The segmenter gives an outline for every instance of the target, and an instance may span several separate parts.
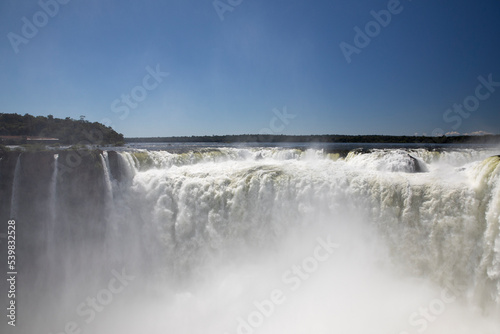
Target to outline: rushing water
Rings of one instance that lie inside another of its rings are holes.
[[[18,211],[18,196],[20,177],[20,170],[21,162],[20,164],[22,154],[20,154],[17,159],[17,161],[15,167],[14,175],[12,183],[12,192],[10,210],[10,217],[14,217],[13,218],[17,217]]]
[[[57,218],[57,191],[58,169],[59,171],[58,164],[58,159],[59,155],[58,154],[54,154],[54,165],[53,172],[51,177],[50,188],[50,220],[53,224]]]
[[[39,328],[51,333],[68,332],[68,328],[88,333],[392,333],[500,333],[500,161],[498,149],[458,148],[453,149],[403,148],[352,150],[346,154],[325,149],[241,147],[176,147],[167,151],[157,147],[153,150],[135,148],[118,152],[117,168],[111,168],[107,151],[101,154],[106,206],[105,248],[97,251],[88,235],[67,246],[62,240],[55,248],[63,252],[50,267],[65,272],[52,278],[46,293],[37,292],[43,302],[36,321],[27,319],[29,331]],[[59,207],[54,185],[51,205],[59,212],[69,208]]]

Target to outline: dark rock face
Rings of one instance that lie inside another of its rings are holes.
[[[0,152],[0,212],[1,226],[4,226],[5,222],[9,217],[13,182],[16,163],[20,152]]]
[[[424,173],[428,172],[428,170],[424,163],[421,162],[416,158],[408,154],[412,162],[412,169],[414,173]]]
[[[4,221],[10,218],[14,218],[34,226],[47,216],[50,205],[51,196],[50,192],[56,167],[58,170],[55,188],[57,193],[58,207],[64,208],[66,212],[58,212],[66,216],[71,215],[74,221],[77,217],[98,218],[102,213],[104,194],[103,168],[98,150],[79,155],[79,160],[70,164],[67,163],[75,153],[75,151],[45,152],[5,152],[0,157],[0,196],[2,200],[2,210],[0,219]],[[18,189],[16,201],[18,205],[17,217],[10,217],[12,194],[14,186]],[[18,179],[15,180],[16,163],[19,163]],[[59,156],[55,167],[55,153]],[[16,180],[17,185],[13,185]]]
[[[20,267],[27,275],[36,273],[42,264],[40,254],[50,255],[50,262],[65,261],[64,251],[50,254],[49,249],[76,249],[87,246],[84,240],[93,240],[97,249],[103,246],[106,229],[105,183],[100,151],[85,151],[80,152],[70,151],[45,151],[43,152],[4,152],[0,154],[0,188],[1,208],[0,219],[1,233],[6,233],[6,224],[9,219],[16,219],[16,241],[18,245],[17,259]],[[15,208],[11,207],[11,203],[15,203]],[[59,155],[56,163],[55,154]],[[16,188],[13,199],[13,188]]]
[[[113,178],[119,182],[123,181],[124,180],[126,176],[124,172],[123,166],[120,165],[120,162],[117,151],[108,151],[108,156],[109,164],[111,172]]]

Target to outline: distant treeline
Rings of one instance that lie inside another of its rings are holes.
[[[123,144],[124,140],[123,135],[116,132],[110,127],[97,122],[90,122],[85,120],[83,115],[80,120],[75,120],[68,117],[64,119],[54,118],[51,114],[46,117],[42,116],[33,116],[29,114],[21,115],[18,114],[0,113],[0,136],[40,137],[53,138],[57,138],[59,144]],[[18,143],[24,139],[4,138],[1,142],[5,144]]]
[[[318,143],[404,143],[441,144],[464,143],[478,144],[495,143],[500,143],[500,135],[466,136],[442,136],[438,137],[418,136],[399,136],[377,135],[256,135],[247,134],[243,135],[205,136],[160,137],[125,138],[125,141],[130,143],[135,142],[163,142],[167,143],[176,142],[202,142],[225,143],[288,143],[307,143],[311,142]]]

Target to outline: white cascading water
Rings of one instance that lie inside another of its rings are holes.
[[[59,206],[58,204],[57,183],[58,185],[59,167],[58,165],[59,155],[54,153],[53,170],[49,186],[49,214],[48,218],[45,223],[44,230],[46,250],[47,254],[46,253],[47,259],[46,265],[52,267],[49,263],[51,258],[54,258],[58,250],[57,245],[57,241],[55,237],[56,232],[57,228],[56,227],[58,216],[57,214]]]
[[[114,205],[114,193],[113,186],[114,184],[111,173],[110,168],[108,153],[107,151],[103,151],[103,152],[100,156],[101,162],[103,169],[103,173],[105,189],[105,209],[107,216],[107,233],[110,238],[117,238],[117,220],[111,220],[110,217],[115,210]],[[114,241],[119,243],[119,240]]]
[[[12,188],[11,203],[10,207],[11,209],[10,213],[10,217],[13,218],[17,217],[18,209],[18,200],[19,194],[18,196],[20,178],[21,168],[21,155],[23,154],[20,154],[17,159],[14,174],[13,184]]]
[[[53,172],[51,178],[49,195],[50,197],[50,212],[51,222],[54,223],[57,218],[57,194],[58,172],[59,171],[58,162],[59,154],[54,154],[54,164],[53,162],[54,167]]]
[[[220,148],[190,150],[180,153],[140,150],[118,152],[118,163],[122,178],[112,175],[107,151],[101,155],[106,190],[110,201],[107,233],[108,253],[102,255],[102,262],[112,259],[101,284],[85,286],[84,280],[75,288],[103,303],[92,312],[81,297],[65,300],[63,306],[52,304],[49,313],[59,320],[50,333],[59,333],[69,321],[74,321],[83,333],[215,333],[226,334],[277,333],[389,333],[400,334],[429,333],[500,333],[500,159],[497,150],[460,149],[437,152],[424,149],[374,150],[368,153],[353,151],[346,158],[317,149],[304,150],[271,148]],[[130,278],[119,292],[105,295],[106,282],[123,269]]]
[[[100,156],[102,165],[103,166],[104,176],[106,195],[106,200],[110,203],[112,203],[113,199],[113,190],[109,164],[108,152],[104,151]]]
[[[123,199],[129,197],[141,203],[129,204],[147,225],[143,228],[160,239],[167,273],[192,278],[181,293],[164,305],[165,312],[143,305],[156,320],[147,330],[154,328],[180,332],[273,333],[281,332],[404,333],[443,333],[444,328],[451,333],[497,333],[500,298],[499,274],[500,238],[498,218],[500,207],[498,202],[500,165],[494,151],[458,150],[454,152],[433,152],[426,150],[375,150],[370,153],[351,153],[344,159],[318,150],[248,149],[227,148],[200,152],[173,153],[163,152],[124,152],[120,154],[122,164],[127,165],[133,179]],[[314,248],[311,242],[327,234],[341,246],[327,263],[306,278],[297,276],[305,284],[286,299],[290,301],[262,322],[255,313],[255,301],[263,300],[276,288],[286,291],[289,286],[281,279],[287,268],[307,257]],[[423,173],[414,173],[416,160]],[[161,320],[161,314],[172,321]]]

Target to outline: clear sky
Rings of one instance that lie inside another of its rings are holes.
[[[500,2],[496,0],[475,1],[469,0],[320,0],[316,1],[276,0],[166,0],[162,1],[100,0],[0,0],[0,112],[79,118],[82,114],[90,121],[106,122],[127,137],[263,133],[306,134],[382,134],[405,135],[481,131],[500,134]]]

